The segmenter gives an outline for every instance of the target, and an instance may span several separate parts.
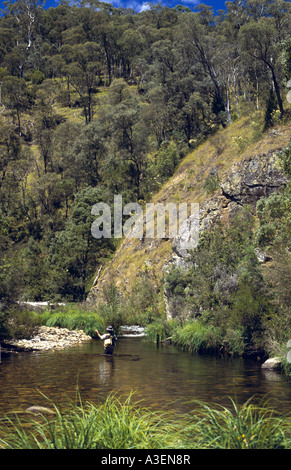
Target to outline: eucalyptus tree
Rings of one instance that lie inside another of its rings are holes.
[[[16,0],[15,2],[9,1],[5,2],[4,15],[13,18],[14,22],[14,26],[16,30],[16,42],[17,46],[21,43],[25,44],[27,49],[31,48],[36,37],[38,33],[39,25],[41,21],[41,14],[44,0]]]
[[[290,37],[291,29],[291,8],[290,3],[283,0],[272,0],[268,2],[263,0],[250,0],[247,5],[250,15],[249,21],[240,29],[239,36],[241,43],[242,50],[248,54],[250,60],[261,64],[265,69],[266,75],[265,79],[270,81],[275,93],[280,113],[281,119],[284,114],[283,100],[281,94],[281,88],[283,76],[282,57],[284,50],[284,46]]]
[[[99,46],[102,53],[103,61],[102,59],[103,82],[105,85],[109,86],[114,78],[118,78],[118,71],[116,74],[116,65],[119,69],[120,47],[118,43],[122,35],[122,29],[121,25],[122,19],[120,16],[112,14],[112,7],[107,7],[105,2],[102,7],[100,4],[100,11],[95,12],[94,17],[94,24],[92,30],[92,40]]]
[[[112,240],[103,238],[99,239],[93,237],[91,233],[91,227],[95,217],[91,214],[92,206],[99,202],[104,202],[104,191],[100,188],[87,187],[77,193],[72,209],[70,218],[67,222],[65,227],[62,231],[58,232],[50,247],[50,259],[51,279],[52,289],[53,293],[69,300],[77,301],[85,299],[85,294],[91,285],[90,281],[95,272],[97,264],[105,257],[112,253],[114,245]]]
[[[43,171],[45,175],[49,171],[54,172],[53,153],[52,142],[53,132],[61,120],[60,116],[55,111],[53,104],[53,94],[46,93],[44,86],[37,90],[37,93],[35,103],[34,126],[34,135],[39,148],[43,164]],[[38,172],[42,175],[42,170]]]
[[[207,15],[199,13],[185,13],[179,16],[178,34],[181,41],[188,50],[192,65],[198,65],[209,80],[212,86],[216,99],[220,101],[226,116],[228,123],[231,123],[231,115],[227,103],[227,84],[223,73],[225,68],[224,63],[226,59],[224,55],[223,47],[224,39],[221,44],[221,39],[217,35],[214,26],[210,23],[209,10]]]
[[[5,22],[3,22],[0,26],[0,61],[2,62],[6,55],[13,49],[14,45],[14,34]]]
[[[83,44],[77,44],[73,46],[66,46],[65,48],[67,59],[67,65],[64,66],[63,70],[67,77],[70,84],[79,96],[81,107],[82,105],[85,118],[85,122],[88,123],[92,120],[94,112],[93,106],[94,100],[94,93],[96,90],[101,78],[101,66],[100,47],[94,42],[87,42]]]
[[[274,88],[280,112],[281,119],[283,117],[284,113],[283,101],[281,96],[280,85],[281,64],[279,60],[279,46],[278,35],[275,27],[273,18],[268,17],[266,18],[262,18],[257,21],[252,20],[241,28],[240,36],[242,47],[248,54],[250,58],[262,63],[267,71],[270,72],[272,84]]]
[[[26,82],[23,78],[15,77],[7,75],[3,79],[2,94],[2,100],[3,104],[9,108],[16,117],[19,135],[23,134],[22,133],[21,124],[21,116],[22,112],[29,108],[30,104],[29,94]]]
[[[143,181],[145,177],[148,162],[149,140],[149,130],[143,117],[144,106],[135,93],[126,83],[123,79],[115,79],[112,83],[108,92],[99,109],[99,116],[98,120],[106,147],[106,156],[103,166],[103,179],[105,182],[105,175],[109,175],[106,183],[115,190],[123,191],[127,191],[131,198],[133,194],[139,199],[143,194]]]
[[[21,143],[19,137],[15,131],[15,127],[10,125],[1,118],[0,127],[0,192],[4,185],[11,169],[17,162],[20,158],[21,152]]]

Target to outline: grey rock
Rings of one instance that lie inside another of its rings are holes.
[[[93,339],[81,330],[71,330],[64,328],[59,328],[42,326],[38,328],[36,336],[35,336],[29,340],[20,340],[10,341],[9,343],[14,346],[19,350],[24,351],[44,351],[52,349],[61,349],[86,341]]]
[[[270,358],[268,359],[262,364],[262,368],[265,369],[269,369],[273,370],[280,369],[282,364],[282,362],[281,358],[277,357],[273,358]]]
[[[55,411],[51,409],[45,407],[39,406],[30,406],[32,407],[28,407],[25,411],[29,413],[35,414],[36,415],[51,414],[55,414]]]

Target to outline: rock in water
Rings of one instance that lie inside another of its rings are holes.
[[[279,369],[281,366],[282,360],[278,357],[274,357],[276,358],[270,358],[267,360],[262,364],[262,368],[266,369],[270,369],[274,370],[275,369]]]
[[[39,406],[30,406],[32,407],[28,407],[25,411],[29,413],[31,413],[37,415],[42,415],[47,414],[52,415],[50,414],[55,414],[55,411],[45,407]]]

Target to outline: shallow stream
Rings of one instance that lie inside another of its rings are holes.
[[[142,338],[120,338],[117,343],[113,357],[109,358],[103,355],[102,341],[94,340],[62,350],[39,352],[23,352],[1,359],[0,368],[0,415],[16,410],[23,410],[32,405],[49,406],[43,394],[58,405],[65,403],[66,397],[74,399],[77,387],[83,400],[93,402],[105,398],[108,392],[113,391],[120,392],[126,396],[133,390],[135,399],[142,400],[142,404],[153,409],[174,411],[176,413],[187,413],[195,407],[195,399],[230,406],[229,397],[235,398],[241,404],[251,397],[268,398],[272,407],[281,412],[289,411],[291,407],[291,380],[277,372],[263,370],[259,361],[210,356],[192,355],[180,351],[172,345],[165,345],[158,347]]]

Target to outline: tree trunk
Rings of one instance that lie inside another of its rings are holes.
[[[19,136],[20,136],[22,135],[21,130],[20,114],[20,112],[18,108],[17,109],[17,114],[18,128]]]
[[[278,104],[280,111],[280,119],[282,119],[284,114],[284,110],[280,92],[280,90],[276,77],[274,69],[275,68],[269,65],[270,69],[271,69],[272,77],[273,82],[276,95]]]
[[[67,86],[68,102],[68,107],[71,108],[71,103],[70,90],[70,86],[69,77],[67,77]]]

